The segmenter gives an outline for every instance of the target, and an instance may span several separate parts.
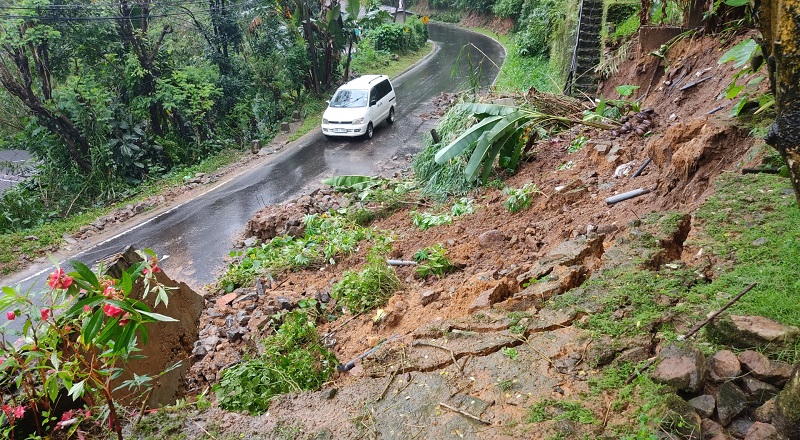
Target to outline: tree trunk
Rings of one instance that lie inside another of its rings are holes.
[[[350,69],[351,55],[353,42],[353,38],[352,34],[350,39],[349,37],[349,42],[348,46],[347,57],[345,67],[344,82],[348,82],[350,78]]]
[[[798,204],[800,203],[800,0],[762,0],[759,10],[759,20],[763,39],[761,43],[762,51],[767,62],[776,106],[776,121],[771,125],[767,138],[767,143],[774,147],[786,161]]]
[[[309,48],[309,53],[311,60],[312,67],[311,76],[312,85],[315,95],[320,95],[319,69],[315,41],[312,28],[311,27],[309,6],[308,8],[307,0],[303,0],[302,8],[303,12],[303,26],[306,38]]]

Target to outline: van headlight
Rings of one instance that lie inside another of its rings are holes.
[[[327,124],[330,122],[325,118],[323,118],[322,121],[323,124]]]
[[[361,118],[357,118],[352,121],[353,124],[360,124],[364,123],[364,119],[362,116]]]

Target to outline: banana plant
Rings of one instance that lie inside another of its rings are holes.
[[[481,182],[485,183],[490,175],[496,158],[505,168],[516,169],[524,148],[524,135],[526,131],[550,123],[559,123],[567,125],[582,124],[605,129],[611,128],[604,124],[588,121],[581,121],[559,116],[545,114],[529,108],[504,105],[473,103],[466,103],[457,105],[458,109],[471,113],[479,121],[449,144],[437,152],[435,156],[436,163],[442,165],[455,158],[470,151],[471,153],[465,172],[469,180],[477,179],[480,171]]]

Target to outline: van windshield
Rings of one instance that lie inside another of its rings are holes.
[[[366,107],[367,105],[367,90],[338,90],[330,102],[329,107],[345,108]]]

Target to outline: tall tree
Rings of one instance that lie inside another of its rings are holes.
[[[771,84],[776,104],[776,120],[771,126],[766,141],[779,152],[787,164],[798,203],[800,205],[800,0],[761,0],[759,11],[759,21],[763,39],[761,43],[762,51],[767,62]]]

